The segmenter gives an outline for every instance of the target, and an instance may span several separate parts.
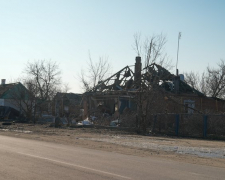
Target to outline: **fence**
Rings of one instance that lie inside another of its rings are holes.
[[[152,115],[148,117],[146,125],[150,132],[158,134],[165,134],[179,136],[206,138],[219,139],[225,139],[225,115],[211,115],[191,114],[159,114],[155,115]]]
[[[217,139],[225,139],[225,115],[214,115],[210,114],[206,115],[200,114],[158,114],[154,115],[147,116],[144,123],[139,126],[145,128],[151,133],[159,134],[163,134],[175,136],[190,137],[204,138]],[[137,129],[138,123],[137,124],[136,112],[129,112],[121,115],[121,121],[119,124],[123,127],[134,129]],[[115,119],[112,117],[103,117],[95,120],[95,125],[99,125],[106,126],[110,125],[110,122]]]

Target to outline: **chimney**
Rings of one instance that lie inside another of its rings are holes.
[[[1,85],[5,85],[6,81],[6,79],[1,79]]]
[[[141,57],[137,56],[136,58],[135,69],[134,76],[134,80],[138,87],[142,86],[141,85],[141,72],[142,68]]]

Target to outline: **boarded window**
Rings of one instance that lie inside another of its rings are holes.
[[[184,112],[189,114],[193,114],[194,112],[193,108],[195,108],[195,101],[189,100],[184,100]]]

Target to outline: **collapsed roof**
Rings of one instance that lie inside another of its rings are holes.
[[[141,84],[146,86],[153,85],[153,84],[164,89],[169,92],[176,93],[177,91],[177,85],[178,87],[178,93],[196,94],[196,95],[200,96],[204,96],[204,94],[193,88],[189,85],[183,80],[180,79],[180,77],[170,73],[169,71],[160,65],[155,63],[153,63],[140,70],[140,72],[133,72],[130,67],[132,66],[127,66],[122,69],[105,80],[100,82],[90,91],[88,92],[98,92],[119,91],[136,91],[139,89],[140,85]],[[135,77],[135,76],[140,73],[140,78]],[[135,71],[137,71],[136,66],[138,66],[136,61],[135,67]],[[140,69],[141,67],[141,62],[139,62],[140,64]]]
[[[98,91],[102,92],[107,91],[126,90],[130,89],[132,87],[133,83],[134,72],[131,70],[129,66],[127,66],[125,67],[116,73],[105,80],[104,81],[100,81],[90,92],[94,92]]]

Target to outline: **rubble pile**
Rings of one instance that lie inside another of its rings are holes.
[[[120,116],[121,124],[121,126],[126,127],[135,127],[136,125],[136,111],[134,111],[128,108],[125,108],[123,112]]]

